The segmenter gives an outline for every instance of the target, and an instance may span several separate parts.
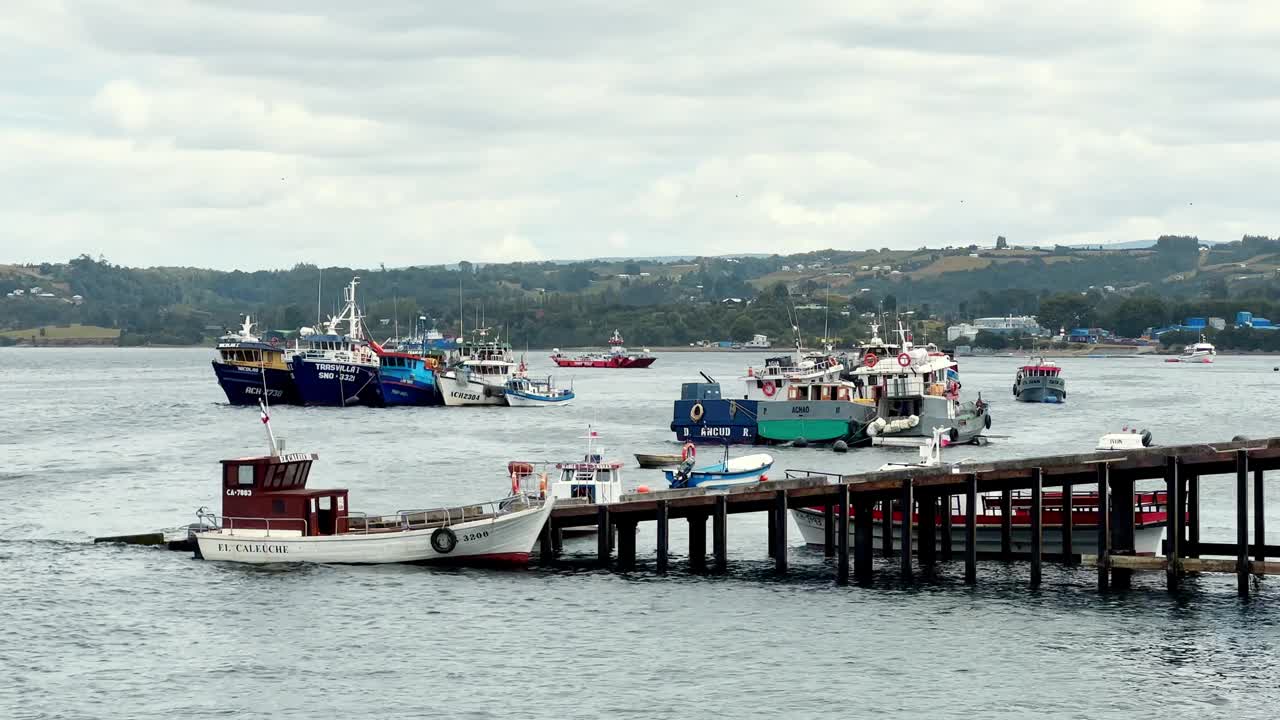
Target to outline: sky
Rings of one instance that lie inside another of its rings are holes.
[[[936,2],[585,0],[430,2],[418,0],[243,0],[143,2],[8,0],[0,30],[0,262],[63,261],[86,252],[118,264],[254,269],[296,265],[388,266],[629,256],[752,253],[984,244],[1003,234],[1014,244],[1108,243],[1190,233],[1215,242],[1280,232],[1280,12],[1269,2]]]

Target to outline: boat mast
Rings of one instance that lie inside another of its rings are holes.
[[[317,319],[316,324],[318,328],[322,324],[322,292],[323,268],[318,268],[319,272],[317,291]]]

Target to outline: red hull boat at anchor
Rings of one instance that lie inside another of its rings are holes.
[[[617,329],[608,341],[610,348],[607,354],[589,354],[572,357],[562,355],[557,348],[550,357],[559,367],[586,368],[646,368],[650,366],[657,360],[655,356],[648,354],[647,350],[641,353],[628,353],[623,344],[623,339]]]

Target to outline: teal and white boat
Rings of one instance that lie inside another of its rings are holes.
[[[711,489],[756,483],[764,480],[774,461],[770,454],[760,453],[734,458],[729,458],[727,445],[723,460],[717,463],[701,467],[696,467],[696,450],[692,450],[692,445],[685,445],[685,460],[674,470],[664,471],[664,475],[672,488],[698,487]]]
[[[544,380],[536,380],[520,374],[508,379],[505,388],[505,395],[507,403],[513,407],[551,407],[568,405],[576,396],[572,388],[559,388],[554,385],[552,378],[548,377]]]

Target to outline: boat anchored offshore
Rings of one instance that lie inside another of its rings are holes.
[[[721,462],[696,468],[696,447],[691,443],[685,445],[682,452],[682,462],[676,469],[663,472],[671,488],[697,487],[710,489],[723,488],[760,482],[766,479],[766,474],[774,462],[771,455],[763,453],[753,454],[730,459],[727,444]]]
[[[383,402],[379,374],[381,348],[367,339],[356,296],[359,277],[355,277],[344,290],[344,308],[339,316],[330,318],[323,333],[317,334],[310,328],[303,328],[292,367],[302,401],[308,405],[333,406],[366,405],[381,406]],[[345,322],[346,333],[339,332]]]
[[[256,405],[262,397],[275,404],[298,404],[300,399],[290,365],[285,358],[285,351],[276,341],[264,342],[253,333],[254,322],[247,314],[238,333],[229,333],[220,338],[216,347],[219,357],[212,361],[215,374],[230,403],[234,405]]]
[[[1177,357],[1167,358],[1164,362],[1173,363],[1212,364],[1217,353],[1214,345],[1206,341],[1205,337],[1201,333],[1199,341],[1186,347],[1183,354]]]
[[[1041,357],[1032,357],[1028,363],[1018,369],[1013,386],[1013,394],[1018,401],[1036,403],[1064,403],[1067,396],[1065,382],[1061,375],[1061,367]]]
[[[1152,446],[1152,434],[1147,430],[1140,430],[1126,426],[1119,432],[1104,434],[1099,440],[1096,450],[1135,450]]]
[[[273,439],[269,455],[222,460],[222,513],[217,515],[202,508],[198,514],[203,531],[193,532],[197,558],[257,564],[297,562],[370,564],[395,563],[526,564],[531,550],[553,507],[554,498],[540,499],[522,495],[497,502],[403,511],[381,517],[350,511],[348,489],[316,489],[306,486],[317,455],[309,453],[280,454]],[[269,416],[263,407],[263,418],[270,438]]]
[[[563,356],[558,349],[553,352],[551,358],[559,367],[592,368],[646,368],[651,366],[657,359],[646,351],[640,353],[629,353],[623,345],[623,338],[616,329],[608,341],[610,347],[608,353],[587,354],[574,357]]]

